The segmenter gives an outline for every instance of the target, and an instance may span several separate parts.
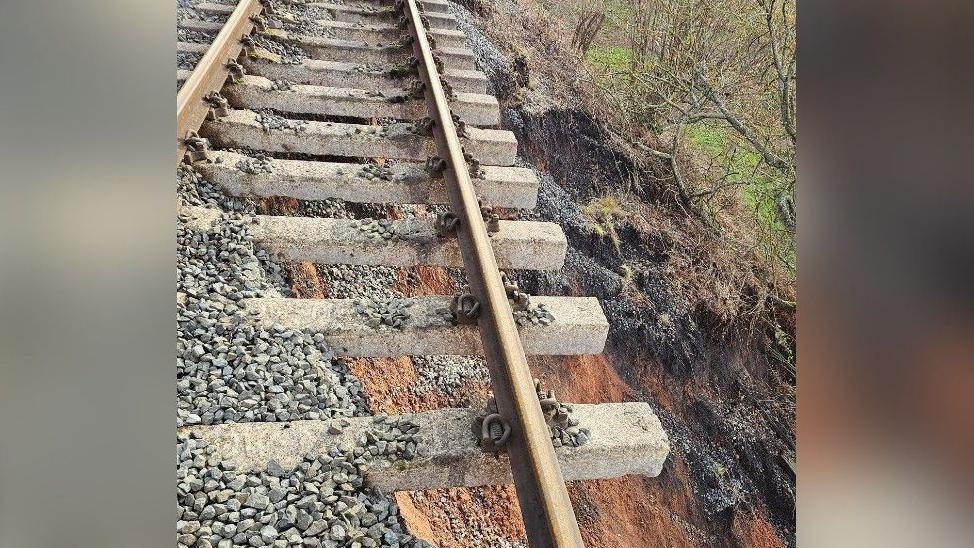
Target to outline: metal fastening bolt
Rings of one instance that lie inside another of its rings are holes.
[[[502,271],[501,274],[502,280],[508,300],[511,302],[513,309],[528,310],[530,306],[530,297],[527,293],[520,291],[518,284],[515,281],[511,280],[507,273]]]
[[[481,306],[479,300],[473,295],[469,293],[462,293],[454,296],[451,302],[450,311],[454,319],[459,323],[472,324],[476,323],[480,313]]]
[[[397,30],[404,30],[406,29],[408,25],[408,21],[407,17],[404,15],[399,17],[399,19],[397,23]]]
[[[465,122],[456,114],[451,112],[451,116],[457,131],[458,136],[465,137],[469,138],[469,134]],[[466,157],[466,152],[464,152],[464,153]]]
[[[259,14],[255,14],[250,16],[250,20],[254,25],[258,32],[265,32],[267,29],[267,22],[266,18]]]
[[[486,416],[481,419],[480,428],[480,443],[485,452],[499,452],[507,443],[511,434],[511,427],[503,418],[499,413],[493,413]]]
[[[438,237],[443,238],[455,232],[458,228],[460,224],[460,219],[453,213],[448,211],[438,214],[434,224],[434,229]]]
[[[461,147],[461,151],[468,166],[469,175],[473,178],[484,178],[485,175],[482,169],[480,161],[476,158],[463,147]]]
[[[411,84],[407,91],[407,93],[410,97],[419,99],[424,98],[426,89],[426,84],[419,80],[414,80]]]
[[[471,154],[465,151],[464,152],[464,158],[468,166],[469,175],[473,178],[483,178],[484,174],[482,169],[480,161]]]
[[[542,411],[548,419],[554,418],[558,411],[559,405],[560,405],[556,398],[554,398],[552,393],[551,397],[543,398],[539,400],[540,408],[541,406]]]
[[[263,7],[265,12],[269,15],[275,14],[275,9],[274,4],[272,0],[259,0],[259,2]]]
[[[252,37],[248,35],[244,35],[240,41],[243,46],[243,50],[246,55],[251,56],[256,56],[256,43]]]
[[[443,76],[440,76],[440,82],[446,96],[451,99],[455,99],[456,95],[452,86]]]
[[[439,56],[434,54],[432,57],[433,57],[434,63],[438,71],[438,72],[443,73],[445,69],[444,64],[442,60]]]
[[[432,179],[437,180],[442,178],[447,165],[446,160],[438,156],[432,156],[427,159],[425,169]]]
[[[481,205],[480,210],[485,223],[486,227],[488,233],[495,233],[499,231],[499,216],[495,213],[491,207]]]
[[[186,147],[186,151],[184,155],[184,162],[191,163],[202,160],[207,161],[211,161],[208,153],[209,149],[209,141],[201,137],[194,131],[189,131],[183,141]]]
[[[243,66],[238,63],[232,59],[228,59],[226,66],[229,70],[230,77],[234,83],[240,83],[243,77],[246,73]]]
[[[488,233],[498,233],[500,228],[499,223],[499,217],[495,214],[491,213],[488,218],[486,222],[486,226]]]
[[[419,135],[423,135],[432,136],[433,128],[435,124],[434,120],[430,117],[425,117],[413,123],[413,132]]]
[[[203,99],[210,107],[207,114],[207,119],[212,120],[229,115],[229,102],[217,91],[212,91],[203,98]]]
[[[507,273],[508,272],[501,271],[501,280],[508,298],[512,297],[513,293],[519,290],[519,286],[515,281],[511,280]]]

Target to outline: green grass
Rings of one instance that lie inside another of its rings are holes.
[[[615,46],[606,47],[593,45],[586,53],[585,57],[585,61],[599,67],[613,71],[628,71],[632,63],[632,52],[630,48]]]
[[[760,162],[760,155],[742,145],[738,146],[736,142],[731,140],[726,129],[702,122],[686,126],[685,133],[687,137],[696,147],[717,160],[720,167],[735,173],[728,177],[728,181],[738,181],[749,180],[753,183],[742,187],[745,198],[749,206],[758,206],[762,195],[770,191],[775,182],[773,178],[757,167]],[[772,213],[775,206],[772,198],[771,202]]]
[[[733,172],[727,181],[751,181],[740,187],[744,203],[755,212],[760,223],[769,234],[780,233],[786,230],[778,217],[776,198],[783,181],[764,166],[758,167],[761,159],[759,154],[743,144],[739,145],[727,129],[711,124],[702,122],[686,126],[685,133],[690,142],[696,147],[716,160],[719,167]],[[793,263],[794,259],[794,249],[790,249],[785,258]]]

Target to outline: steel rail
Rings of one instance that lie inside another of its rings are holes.
[[[250,33],[254,27],[251,16],[261,14],[263,7],[259,0],[240,0],[211,45],[177,93],[177,125],[176,129],[177,145],[177,164],[181,162],[186,148],[183,141],[189,131],[198,131],[205,119],[210,106],[203,99],[208,93],[222,89],[228,75],[227,61],[237,59],[243,46],[240,41],[242,37]]]
[[[426,100],[434,125],[433,131],[439,154],[448,163],[444,175],[453,212],[461,220],[457,231],[464,265],[472,292],[482,304],[478,322],[498,411],[511,427],[511,435],[506,446],[522,515],[530,545],[535,548],[567,548],[584,547],[578,525],[544,417],[487,231],[454,122],[433,56],[416,0],[406,0],[408,26],[413,36],[413,47],[419,66],[420,79],[426,84]]]

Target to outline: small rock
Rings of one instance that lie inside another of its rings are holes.
[[[254,492],[249,495],[244,504],[245,507],[254,508],[254,509],[263,510],[270,504],[270,500],[268,496],[264,495]]]

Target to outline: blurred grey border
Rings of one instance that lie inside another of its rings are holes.
[[[970,546],[974,533],[970,516],[974,507],[974,422],[974,303],[971,298],[971,267],[974,263],[974,189],[971,184],[972,71],[973,3],[959,0],[926,2],[877,0],[852,2],[803,0],[799,2],[799,256],[800,316],[798,330],[798,540],[800,546]]]
[[[174,205],[175,1],[114,2],[41,1],[0,4],[0,283],[0,546],[23,548],[58,546],[143,547],[173,546],[175,514],[174,455]]]
[[[174,212],[174,2],[2,2],[0,12],[0,324],[0,547],[172,546],[175,513],[173,472]],[[800,214],[799,437],[799,544],[803,546],[960,546],[970,542],[972,434],[972,303],[969,295],[974,194],[970,185],[972,3],[959,1],[920,2],[894,1],[828,2],[804,0],[799,3]]]

